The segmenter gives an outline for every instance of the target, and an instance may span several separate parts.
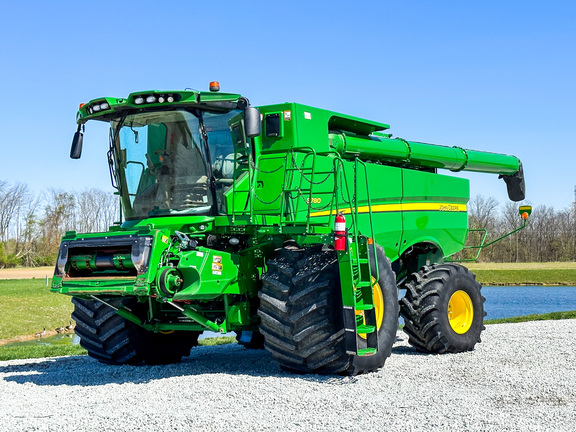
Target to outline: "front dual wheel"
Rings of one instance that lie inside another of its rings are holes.
[[[72,317],[76,322],[75,331],[80,338],[80,345],[87,350],[89,355],[103,363],[116,365],[129,364],[133,365],[142,364],[154,365],[180,362],[181,358],[190,354],[191,348],[197,345],[200,332],[184,331],[176,331],[164,333],[156,333],[150,332],[118,315],[113,308],[99,301],[73,298],[74,310]],[[145,316],[144,304],[139,303],[134,297],[117,297],[104,300],[109,304],[117,308],[126,307],[138,315]]]
[[[450,264],[439,264],[422,268],[419,272],[413,274],[405,287],[407,291],[405,296],[401,301],[401,314],[405,321],[404,331],[409,337],[409,343],[420,351],[429,353],[460,352],[472,350],[479,341],[481,333],[484,329],[483,320],[485,314],[483,306],[485,299],[481,294],[481,286],[475,279],[474,274],[461,265]]]

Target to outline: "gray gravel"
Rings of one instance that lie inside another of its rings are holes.
[[[536,431],[543,430],[576,431],[576,320],[488,325],[481,342],[473,352],[449,355],[421,355],[407,344],[406,336],[400,331],[391,356],[381,372],[355,377],[329,377],[314,375],[293,375],[281,371],[265,351],[247,350],[236,345],[194,348],[192,355],[177,365],[148,367],[106,366],[86,356],[0,362],[0,431],[226,431],[407,430],[487,430]]]

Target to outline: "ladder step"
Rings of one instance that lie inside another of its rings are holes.
[[[357,333],[359,334],[363,334],[372,333],[376,331],[376,326],[364,325],[358,325],[357,328]]]
[[[376,354],[377,350],[378,349],[372,348],[368,348],[364,349],[359,349],[358,351],[358,355],[361,356],[367,356]]]
[[[372,304],[357,304],[355,307],[356,310],[361,311],[371,310],[374,309],[374,305]]]

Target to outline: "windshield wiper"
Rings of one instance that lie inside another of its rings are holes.
[[[128,110],[121,115],[118,124],[112,135],[112,130],[110,130],[109,139],[110,139],[109,148],[107,155],[107,160],[108,160],[110,176],[112,187],[116,189],[121,194],[120,186],[121,184],[118,180],[114,174],[114,161],[118,162],[114,144],[118,138],[119,132],[125,121],[129,113]]]
[[[206,167],[209,180],[209,186],[211,191],[212,197],[212,214],[217,216],[217,201],[216,184],[213,170],[211,160],[212,162],[208,141],[208,136],[205,127],[201,111],[194,110],[193,114],[196,115],[199,121],[199,126],[200,132],[202,136],[202,140],[204,144],[204,150],[206,161]]]

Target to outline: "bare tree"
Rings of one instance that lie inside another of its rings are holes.
[[[0,181],[0,242],[5,243],[8,239],[12,225],[15,221],[18,222],[18,215],[26,200],[29,194],[27,186],[23,184],[17,183],[11,187],[4,181]]]
[[[497,222],[497,213],[498,201],[491,197],[485,197],[481,195],[477,195],[470,200],[468,204],[468,213],[469,229],[486,229],[490,233],[494,233]],[[469,236],[469,244],[473,244],[478,245],[481,241],[483,236],[482,232],[472,232]],[[490,258],[493,253],[493,248],[488,249],[483,251],[481,257],[484,258]],[[474,249],[474,256],[476,252]]]
[[[119,205],[117,197],[112,194],[99,189],[93,188],[76,194],[77,209],[76,218],[76,229],[81,232],[94,232],[105,231],[113,224],[119,213],[118,207]]]
[[[481,195],[477,195],[469,201],[468,205],[469,215],[469,219],[471,224],[471,228],[485,228],[489,230],[495,227],[496,223],[496,211],[499,204],[497,200],[492,197],[485,197]]]
[[[40,255],[49,260],[55,258],[61,238],[67,230],[73,230],[75,220],[75,196],[71,193],[53,189],[48,190],[48,201],[44,208],[44,215],[39,224],[42,241],[39,247]]]
[[[115,195],[111,193],[106,193],[100,190],[99,193],[103,195],[101,198],[100,216],[100,220],[99,231],[107,230],[111,226],[120,221],[120,205],[119,198]]]
[[[505,262],[520,262],[520,245],[524,244],[526,237],[524,231],[518,231],[514,235],[508,236],[503,242],[494,244],[494,247],[496,254],[495,260]],[[520,203],[508,202],[505,205],[501,213],[498,224],[498,235],[501,236],[506,234],[518,228],[523,222],[518,211],[518,206],[525,203]]]
[[[39,223],[36,212],[40,205],[40,200],[33,201],[35,202],[30,201],[24,212],[24,216],[19,237],[18,257],[23,265],[30,267],[41,265],[40,258],[38,255],[39,244],[43,243],[40,236]]]

